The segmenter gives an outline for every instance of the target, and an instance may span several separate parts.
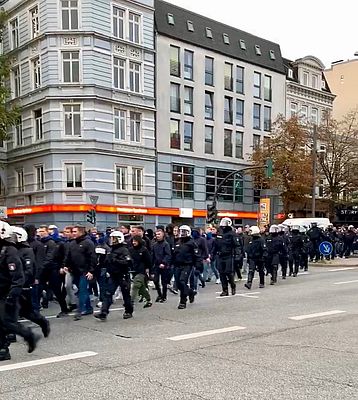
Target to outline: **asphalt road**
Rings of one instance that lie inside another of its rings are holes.
[[[52,333],[50,337],[41,341],[35,353],[27,355],[25,345],[20,342],[11,346],[12,361],[0,363],[0,400],[79,399],[158,400],[271,399],[277,400],[319,399],[358,399],[358,261],[342,260],[334,265],[311,267],[309,273],[282,281],[276,286],[259,289],[256,279],[251,292],[243,288],[243,282],[239,283],[238,295],[218,299],[219,285],[210,284],[198,294],[196,302],[185,310],[177,310],[178,298],[170,293],[167,304],[156,304],[150,309],[143,309],[141,304],[137,305],[134,319],[123,321],[121,310],[113,311],[105,324],[89,316],[75,322],[71,319],[51,319]],[[46,313],[54,315],[59,309],[55,303]],[[122,306],[120,300],[113,306],[116,310]]]

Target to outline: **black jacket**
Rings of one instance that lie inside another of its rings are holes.
[[[223,258],[231,258],[235,259],[239,258],[243,250],[241,240],[231,228],[232,227],[225,227],[217,236],[214,242],[212,251],[215,258],[217,256]]]
[[[157,241],[153,243],[152,248],[152,265],[156,267],[157,267],[161,264],[163,264],[168,268],[170,267],[172,258],[172,251],[169,243],[165,240],[161,241]]]
[[[35,239],[29,240],[28,243],[33,250],[35,259],[35,274],[34,279],[39,280],[42,274],[44,266],[44,262],[46,254],[45,253],[45,249],[43,245],[39,240]]]
[[[139,246],[135,246],[137,247],[132,246],[129,248],[129,252],[133,262],[132,270],[133,270],[134,275],[141,274],[146,274],[146,270],[147,270],[151,271],[152,263],[151,257],[149,252],[145,245],[141,245]]]
[[[194,241],[196,244],[198,248],[198,254],[202,261],[206,260],[209,256],[207,241],[207,239],[201,236],[196,239],[194,239]]]
[[[71,272],[76,275],[80,275],[87,274],[88,272],[92,273],[95,271],[96,263],[95,245],[88,237],[87,235],[84,235],[71,241],[69,246],[69,250],[67,256],[65,260],[65,266],[68,267]]]
[[[262,259],[266,256],[267,252],[265,241],[259,236],[252,236],[247,246],[247,256],[249,261],[252,260],[256,262],[259,262],[264,260]]]
[[[293,232],[289,237],[289,250],[292,255],[298,256],[298,255],[302,254],[303,249],[304,245],[303,239],[301,234]]]
[[[33,284],[35,279],[36,271],[35,256],[33,250],[27,242],[22,242],[17,245],[18,253],[22,262],[24,274],[25,279],[24,288],[30,288]]]
[[[119,244],[112,246],[109,254],[107,254],[104,265],[108,273],[112,276],[120,277],[124,277],[129,274],[132,267],[132,259],[129,252],[128,246],[124,243],[123,244]]]
[[[42,245],[44,253],[43,268],[45,270],[49,270],[56,269],[60,268],[57,262],[57,246],[55,241],[49,236],[40,239],[40,241]]]
[[[25,280],[22,263],[17,250],[14,245],[1,241],[0,260],[0,299],[4,299],[8,297],[12,299],[15,299],[21,295],[22,290]]]
[[[202,265],[202,263],[197,246],[192,238],[187,237],[185,238],[180,238],[176,244],[174,249],[173,256],[173,265],[177,267],[191,266],[200,269]]]

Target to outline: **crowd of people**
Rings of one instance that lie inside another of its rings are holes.
[[[325,230],[313,223],[308,230],[302,226],[273,225],[262,228],[256,226],[234,227],[230,218],[222,218],[218,227],[192,228],[187,225],[177,226],[156,226],[154,231],[138,226],[123,225],[115,229],[109,228],[103,233],[94,228],[88,231],[82,226],[66,226],[62,232],[54,225],[14,227],[0,220],[0,361],[11,359],[9,345],[16,340],[16,335],[23,337],[28,345],[28,352],[34,351],[40,338],[28,327],[18,321],[20,317],[26,318],[41,327],[44,338],[50,334],[50,323],[41,313],[55,297],[60,309],[56,318],[67,318],[70,312],[75,311],[74,320],[78,321],[87,315],[93,314],[93,303],[90,296],[98,298],[97,306],[101,311],[94,316],[104,322],[107,318],[113,301],[120,293],[124,306],[123,319],[132,318],[134,309],[142,301],[144,309],[152,307],[153,302],[148,283],[152,281],[156,292],[155,303],[167,302],[168,291],[179,297],[178,309],[182,310],[195,301],[199,286],[203,289],[212,279],[223,287],[220,296],[236,295],[237,281],[243,280],[243,272],[247,275],[244,287],[251,290],[255,273],[259,273],[259,287],[264,289],[267,275],[271,285],[276,285],[280,269],[283,281],[288,276],[297,277],[299,270],[308,270],[309,261],[316,262],[323,257],[319,250],[320,242],[327,241],[332,244],[333,252],[326,258],[347,257],[351,255],[357,235],[353,226],[338,229],[330,225]]]

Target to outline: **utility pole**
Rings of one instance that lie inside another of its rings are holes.
[[[317,126],[318,125],[314,124],[313,129],[313,136],[312,157],[313,177],[312,198],[312,208],[311,206],[312,213],[312,217],[314,218],[315,217],[316,209],[316,189],[317,169]]]

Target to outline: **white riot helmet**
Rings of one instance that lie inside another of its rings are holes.
[[[232,220],[230,218],[226,217],[225,217],[221,219],[220,224],[221,227],[231,227],[232,225]]]
[[[354,226],[353,225],[349,225],[348,228],[348,230],[354,230]]]
[[[258,226],[251,226],[249,230],[249,231],[252,236],[259,235],[260,235],[260,230]]]
[[[179,233],[180,237],[187,237],[191,236],[191,228],[187,225],[183,225],[179,227]]]
[[[305,226],[300,226],[299,229],[300,233],[305,234],[307,230]]]
[[[277,225],[278,229],[278,232],[284,232],[285,228],[286,227],[282,224],[278,224],[280,225]]]
[[[276,225],[271,225],[269,229],[269,233],[278,233],[279,231],[279,227]]]
[[[19,243],[26,242],[28,239],[28,235],[25,229],[21,228],[23,227],[12,226],[11,228],[13,237],[14,237],[15,241]]]
[[[8,223],[4,221],[0,221],[0,238],[3,239],[9,239],[11,236],[12,231],[11,227]]]
[[[110,241],[111,245],[124,243],[125,240],[124,235],[122,232],[118,231],[114,231],[110,233]]]

